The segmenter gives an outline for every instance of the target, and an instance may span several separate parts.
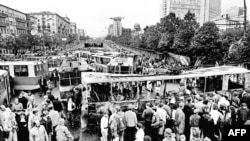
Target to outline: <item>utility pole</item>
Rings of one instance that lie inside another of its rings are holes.
[[[244,32],[246,33],[247,19],[247,11],[246,0],[244,0]]]

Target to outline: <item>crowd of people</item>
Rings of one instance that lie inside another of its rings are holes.
[[[224,128],[228,125],[250,125],[250,114],[249,110],[250,106],[250,90],[249,88],[242,91],[236,91],[221,93],[216,92],[205,94],[201,94],[193,93],[189,94],[178,92],[168,93],[168,98],[164,100],[160,99],[157,99],[153,102],[145,103],[145,109],[140,115],[136,109],[133,105],[129,105],[126,110],[122,110],[120,106],[116,105],[109,106],[106,110],[102,110],[102,117],[100,121],[101,137],[101,141],[224,141]],[[142,122],[138,120],[142,118]]]
[[[76,114],[79,109],[75,103],[74,94],[78,93],[78,89],[72,90],[72,96],[69,97],[66,104],[57,97],[52,94],[52,86],[46,89],[46,94],[43,95],[43,90],[41,92],[44,98],[41,104],[36,102],[35,95],[21,91],[21,92],[17,99],[16,97],[13,104],[7,105],[0,105],[0,141],[69,141],[74,139],[68,128],[68,126],[74,127],[74,125],[76,118]],[[46,79],[41,80],[46,82]]]

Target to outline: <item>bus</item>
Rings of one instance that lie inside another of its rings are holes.
[[[8,106],[6,105],[10,104],[10,97],[11,99],[10,91],[9,76],[8,71],[4,70],[0,70],[0,105],[3,105]]]
[[[81,51],[77,50],[79,51],[74,51],[73,54],[77,57],[79,61],[85,61],[90,59],[91,58],[91,54],[93,54],[89,51]]]
[[[69,95],[71,90],[73,87],[78,85],[81,84],[81,72],[90,72],[94,71],[94,67],[93,69],[87,62],[79,61],[69,61],[65,59],[62,64],[60,68],[59,69],[59,83],[60,99],[64,101],[68,98]]]
[[[123,54],[119,52],[102,52],[104,53],[99,53],[93,54],[91,58],[92,60],[92,61],[91,65],[99,72],[109,73],[120,74],[134,74],[135,62],[137,55],[131,54]]]
[[[50,56],[49,58],[48,56],[47,63],[48,61],[47,65],[48,63],[48,68],[49,72],[51,72],[55,70],[59,70],[60,66],[61,66],[63,61],[63,57],[59,56]]]
[[[24,90],[28,91],[35,90],[40,88],[38,81],[39,80],[41,76],[45,76],[47,74],[48,70],[47,71],[45,67],[44,69],[44,63],[41,61],[18,61],[14,62],[8,61],[4,61],[6,62],[0,62],[0,69],[2,70],[6,70],[8,71],[10,76],[13,78],[14,82],[14,90]]]
[[[97,72],[93,73],[82,73],[81,80],[81,87],[86,89],[82,93],[83,99],[83,103],[94,106],[96,111],[100,106],[109,103],[118,104],[121,106],[127,106],[129,102],[136,105],[134,106],[138,106],[138,101],[140,103],[148,101],[155,101],[156,91],[163,100],[167,93],[175,91],[176,92],[180,92],[182,89],[187,90],[197,89],[200,94],[204,94],[216,91],[216,92],[220,93],[247,88],[250,86],[250,71],[246,69],[241,67],[227,66],[221,66],[219,67],[203,68],[184,72],[178,75],[153,75],[145,76],[133,74],[117,74],[101,73]],[[126,97],[127,94],[123,93],[117,93],[117,89],[119,89],[119,87],[123,88],[128,87],[126,88],[132,92],[134,90],[129,88],[137,87],[131,99],[125,99],[119,97]],[[150,90],[150,94],[146,90],[150,84],[154,84],[151,92]],[[143,86],[144,88],[140,95],[139,88]],[[159,89],[155,88],[159,86]]]

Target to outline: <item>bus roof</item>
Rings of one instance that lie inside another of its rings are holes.
[[[220,66],[222,67],[218,67],[204,68],[195,70],[183,73],[179,75],[152,75],[144,76],[140,75],[122,74],[116,74],[96,73],[82,73],[82,81],[88,84],[95,83],[101,83],[120,82],[147,81],[166,80],[171,80],[187,78],[192,78],[203,77],[214,76],[230,74],[240,74],[249,73],[250,71],[246,69],[241,67],[225,66]]]
[[[40,64],[43,62],[39,61],[2,61],[1,60],[0,65],[31,65]]]

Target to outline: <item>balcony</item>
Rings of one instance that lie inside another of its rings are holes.
[[[4,13],[0,13],[0,17],[4,18],[8,17],[8,14]]]
[[[4,27],[9,26],[9,23],[6,21],[0,21],[0,27]]]
[[[16,28],[22,30],[27,30],[27,27],[21,25],[17,25]]]
[[[27,23],[26,22],[26,21],[27,20],[23,19],[17,17],[15,18],[17,22]]]

